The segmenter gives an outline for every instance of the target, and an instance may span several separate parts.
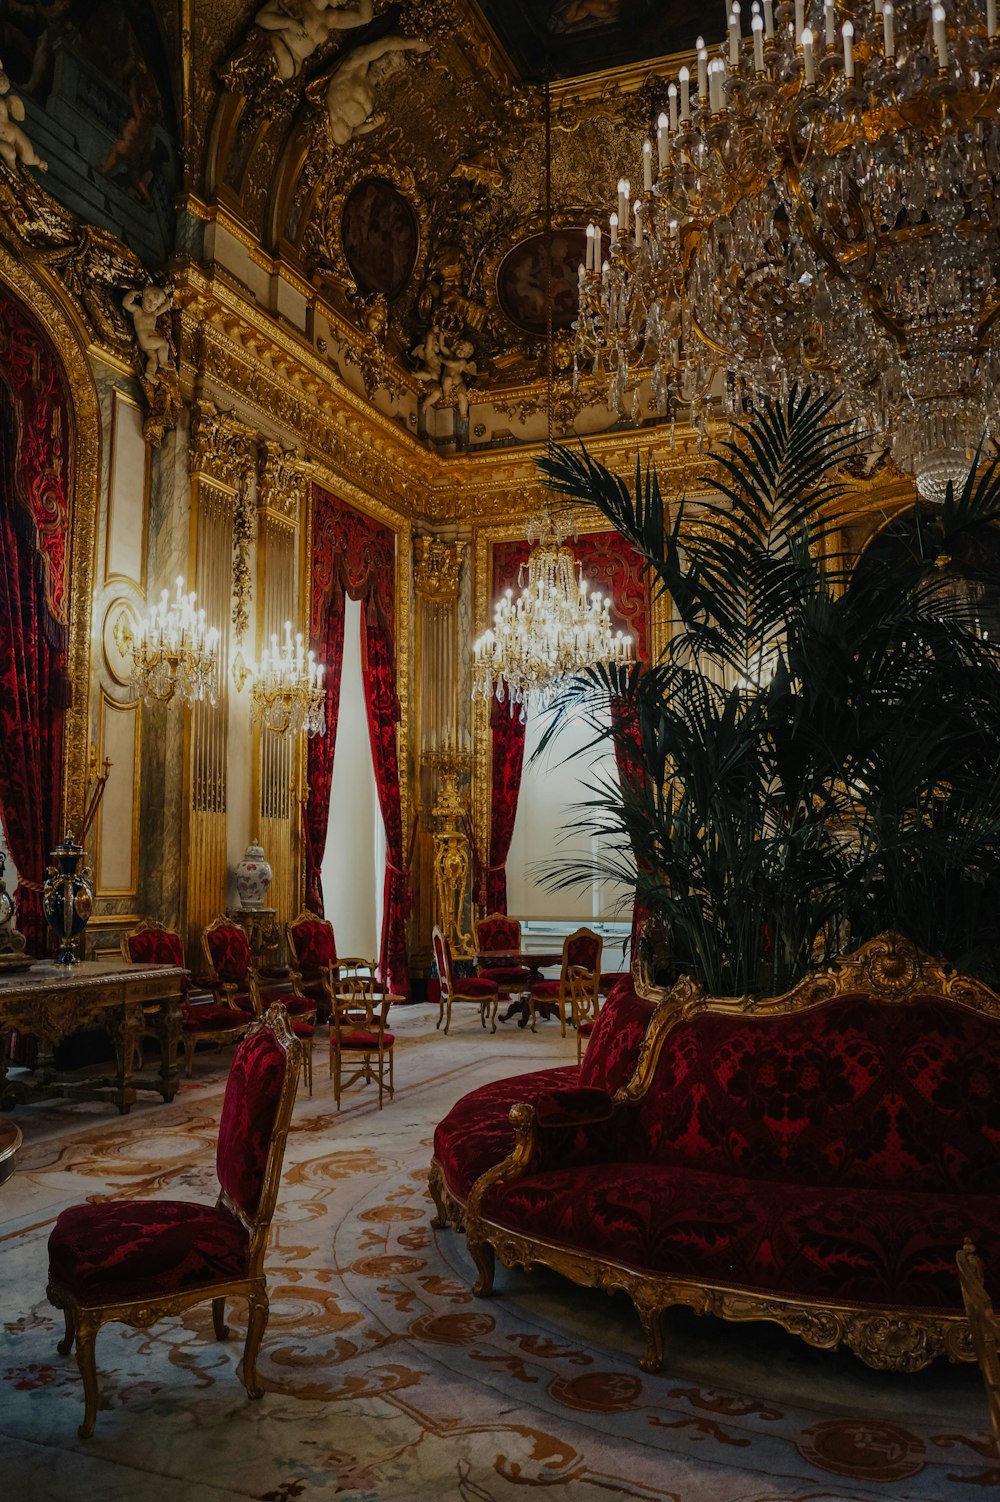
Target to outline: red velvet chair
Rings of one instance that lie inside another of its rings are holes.
[[[433,948],[438,971],[440,987],[439,1012],[436,1027],[440,1028],[442,1020],[445,1020],[444,1034],[449,1032],[453,1003],[471,1002],[479,1008],[482,1026],[484,1030],[489,1019],[493,1034],[497,1029],[496,1021],[499,999],[499,990],[496,982],[484,977],[454,977],[450,943],[439,927],[435,926],[433,933]]]
[[[196,1045],[200,1042],[222,1045],[236,1042],[242,1037],[254,1014],[228,1001],[222,1004],[190,1001],[186,983],[182,1006],[183,1019],[180,1038],[184,1051],[186,1076],[191,1076]],[[185,958],[180,935],[155,920],[147,919],[120,939],[123,956],[130,964],[147,963],[185,968]],[[142,1036],[157,1037],[155,1029],[151,1025],[143,1030]]]
[[[481,956],[486,951],[521,951],[521,926],[520,921],[505,914],[495,913],[474,922],[476,951]],[[497,983],[498,987],[509,992],[522,988],[526,991],[532,982],[532,970],[526,965],[494,964],[480,957],[478,963],[479,975]]]
[[[85,1439],[93,1433],[99,1395],[95,1355],[96,1334],[103,1324],[115,1321],[141,1328],[211,1299],[216,1338],[226,1338],[225,1300],[245,1297],[249,1310],[241,1376],[249,1398],[261,1398],[255,1361],[270,1312],[263,1263],[300,1067],[301,1044],[293,1037],[281,1006],[271,1006],[266,1017],[251,1023],[233,1058],[222,1109],[216,1160],[220,1194],[215,1206],[177,1201],[111,1200],[74,1206],[60,1213],[49,1239],[48,1299],[65,1314],[65,1335],[57,1349],[67,1356],[75,1344],[84,1389],[85,1415],[78,1434]]]
[[[215,977],[211,984],[220,1003],[233,1005],[249,1011],[254,1018],[264,1015],[259,979],[246,931],[237,923],[227,917],[218,917],[202,932],[202,941],[207,962]],[[316,1008],[312,1001],[298,995],[293,991],[269,991],[267,997],[268,1005],[276,1001],[285,1007],[295,1036],[303,1043],[303,1067],[310,1095],[312,1095],[312,1049],[316,1019]],[[293,988],[298,978],[292,973]]]
[[[335,977],[333,973],[338,964],[334,931],[329,921],[308,911],[302,911],[286,925],[286,935],[295,970],[299,978],[293,982],[297,996],[312,1003],[319,1021],[324,1022],[330,1018]]]
[[[532,1030],[536,1030],[536,1011],[539,1006],[556,1007],[559,1016],[561,1036],[565,1036],[567,1016],[577,1028],[583,1021],[596,1019],[598,1007],[598,988],[600,980],[600,963],[603,941],[596,933],[584,927],[567,936],[564,942],[560,978],[555,980],[537,982],[530,987],[530,1013]]]

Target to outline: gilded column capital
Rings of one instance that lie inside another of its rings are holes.
[[[414,585],[418,597],[440,602],[454,602],[458,598],[460,572],[467,545],[461,541],[447,543],[428,534],[414,536]]]
[[[191,475],[199,475],[227,486],[241,494],[248,490],[256,459],[257,435],[255,430],[230,414],[221,412],[213,402],[202,400],[195,403],[192,419],[189,459]]]
[[[312,467],[296,450],[285,449],[279,442],[264,440],[259,449],[257,500],[258,511],[272,519],[294,526],[297,518],[305,518]]]

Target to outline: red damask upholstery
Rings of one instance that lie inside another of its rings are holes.
[[[452,1196],[463,1204],[478,1176],[508,1156],[515,1144],[515,1133],[509,1122],[510,1107],[520,1101],[532,1101],[562,1089],[576,1091],[576,1087],[596,1088],[612,1093],[630,1080],[653,1007],[637,996],[628,982],[609,997],[598,1020],[582,1066],[573,1065],[510,1077],[489,1083],[463,1096],[435,1129],[434,1156]]]
[[[211,963],[220,981],[237,985],[245,983],[252,966],[252,954],[248,937],[244,929],[236,923],[218,924],[206,930],[205,939]]]
[[[139,929],[125,936],[128,958],[135,964],[151,964],[168,965],[180,968],[185,968],[185,957],[180,935],[170,929],[150,926]]]
[[[275,1122],[284,1084],[287,1054],[269,1031],[261,1030],[251,1035],[240,1045],[232,1062],[221,1118],[217,1148],[216,1166],[220,1187],[246,1216],[252,1218],[257,1210]]]
[[[49,1242],[50,1275],[81,1304],[101,1304],[164,1295],[246,1276],[249,1240],[246,1228],[226,1208],[171,1201],[117,1201],[75,1206],[62,1212]]]
[[[443,1019],[445,1035],[450,1030],[452,1003],[469,1001],[478,1004],[482,1025],[485,1029],[488,1015],[492,1023],[492,1031],[496,1033],[496,1014],[499,994],[497,983],[484,977],[455,977],[450,942],[439,928],[435,926],[432,936],[433,949],[438,972],[440,988],[439,1016],[435,1027],[440,1027]]]
[[[252,1015],[241,1010],[207,1003],[189,1006],[182,1025],[184,1031],[193,1034],[210,1033],[219,1030],[229,1030],[240,1027],[246,1027],[253,1019]]]
[[[512,951],[520,950],[521,942],[521,925],[519,921],[504,914],[493,914],[485,918],[478,920],[475,926],[476,944],[477,950],[483,952],[491,950]]]
[[[287,926],[288,937],[293,947],[293,954],[299,966],[306,970],[322,969],[337,962],[336,943],[332,926],[327,920],[316,917],[298,918]]]

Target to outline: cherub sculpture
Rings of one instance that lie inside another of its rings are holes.
[[[169,290],[150,285],[141,291],[133,290],[125,295],[121,304],[132,320],[139,349],[146,358],[145,379],[150,382],[154,382],[159,372],[174,371],[170,341],[157,327],[159,317],[171,308],[173,299]]]
[[[421,40],[390,34],[350,53],[334,67],[326,86],[325,99],[332,139],[337,146],[344,146],[353,138],[367,134],[385,124],[385,115],[374,114],[376,85],[403,66],[405,52],[428,52],[429,44]]]
[[[469,390],[478,373],[478,368],[473,358],[474,344],[466,338],[457,339],[451,346],[447,345],[433,324],[421,345],[416,346],[413,352],[416,356],[431,343],[432,334],[437,340],[436,366],[425,352],[424,367],[416,371],[417,379],[425,383],[426,389],[422,402],[424,413],[434,408],[442,401],[455,404],[463,421],[467,421],[469,414]]]
[[[305,63],[330,37],[334,31],[356,28],[371,22],[373,11],[372,0],[295,0],[268,0],[255,15],[255,26],[268,33],[272,53],[282,81],[287,82],[299,76]]]
[[[25,120],[25,108],[22,100],[16,95],[11,93],[11,83],[6,73],[0,71],[0,155],[10,169],[15,170],[19,162],[28,167],[36,167],[42,171],[47,171],[47,163],[39,157],[20,123]]]

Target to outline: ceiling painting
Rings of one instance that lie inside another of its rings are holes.
[[[475,0],[478,6],[524,80],[576,77],[691,49],[698,34],[704,32],[710,42],[720,36],[723,23],[708,23],[705,6],[694,0],[601,0]]]

